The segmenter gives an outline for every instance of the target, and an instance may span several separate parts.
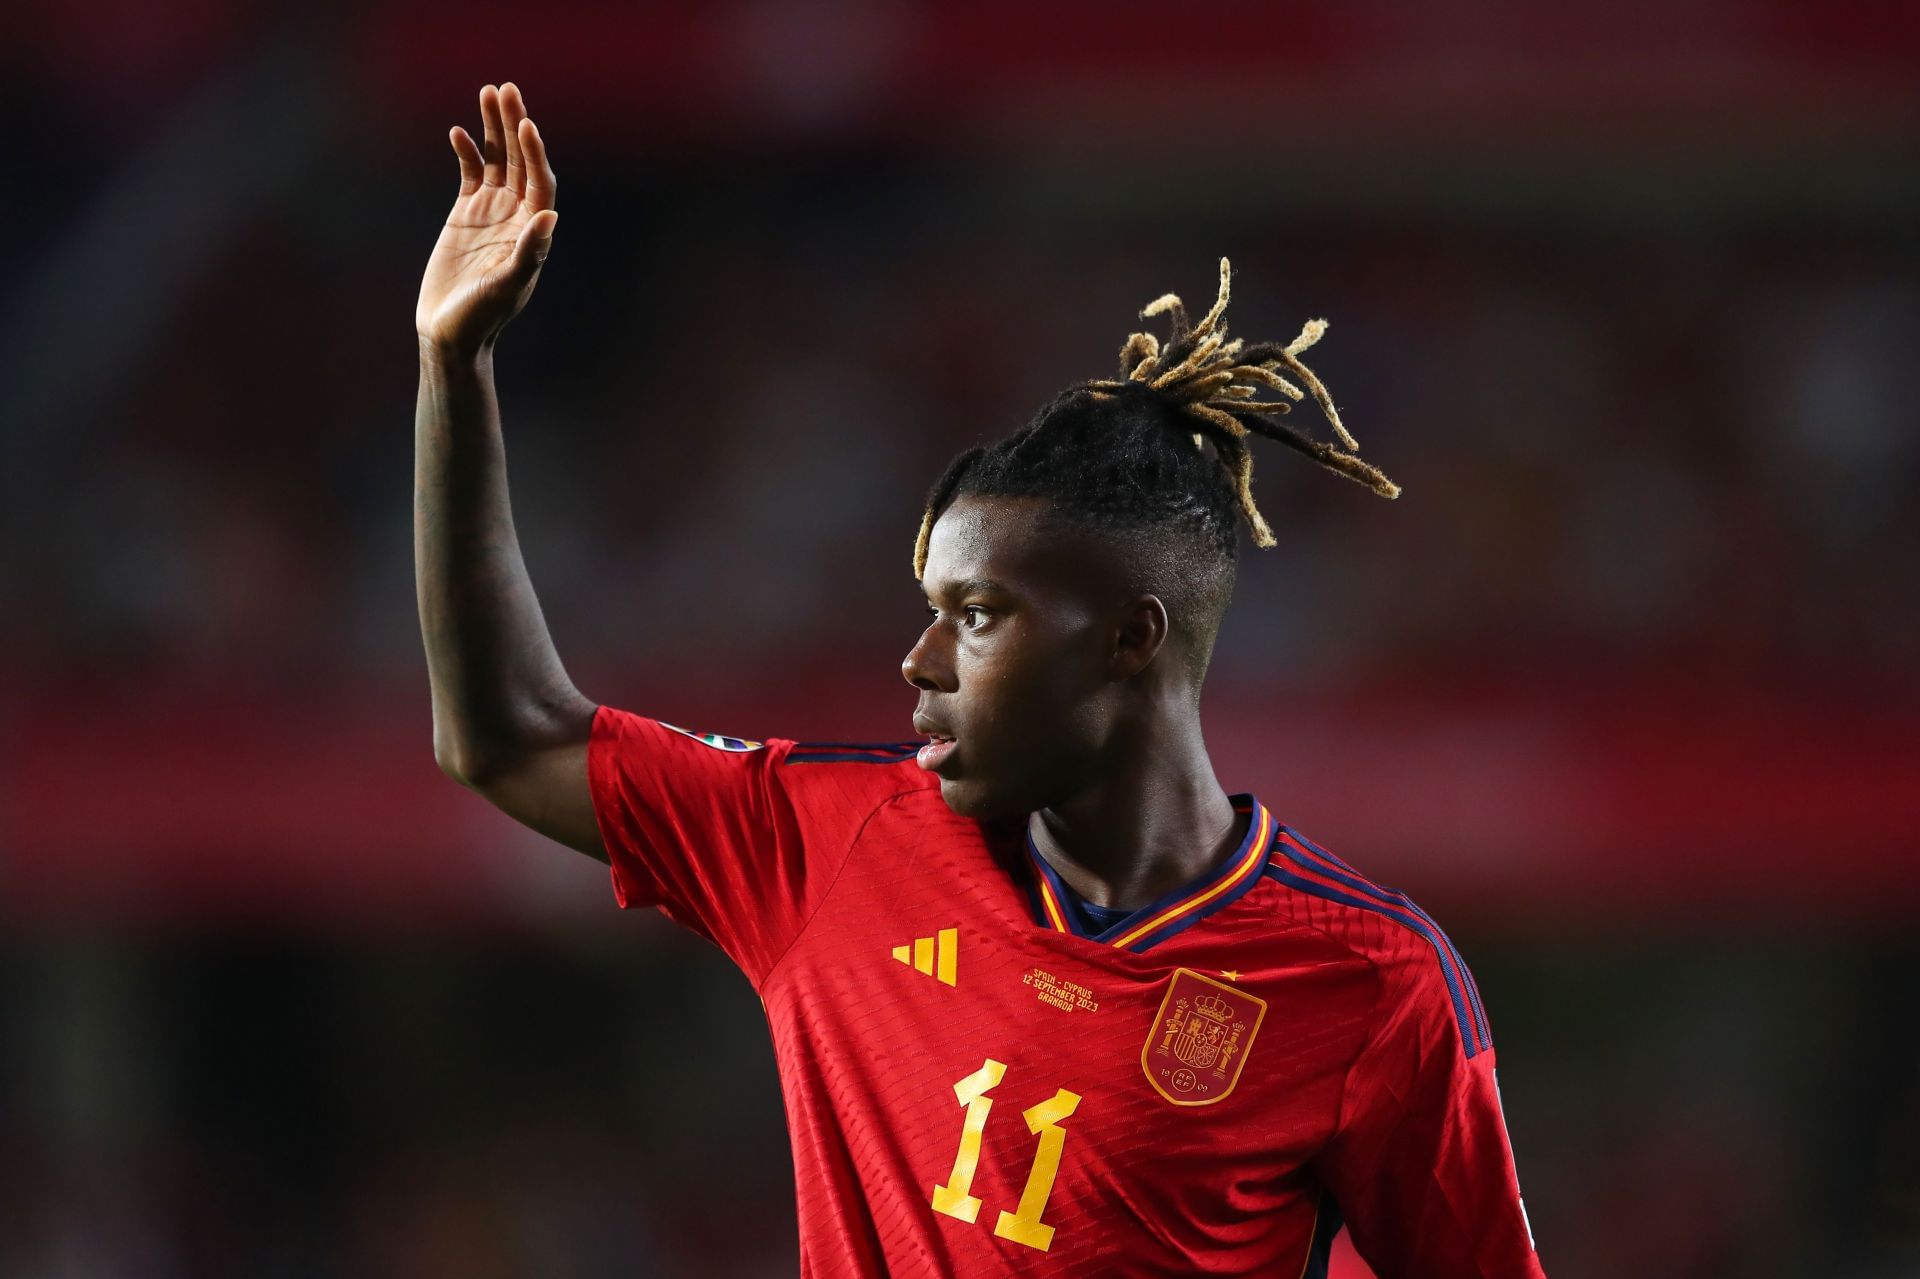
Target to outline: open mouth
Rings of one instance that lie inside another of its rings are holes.
[[[937,734],[929,734],[929,740],[926,745],[920,748],[916,755],[917,765],[928,771],[936,771],[944,760],[949,756],[956,745],[955,739]]]

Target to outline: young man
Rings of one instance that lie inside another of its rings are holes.
[[[1277,439],[1390,497],[1399,490],[1361,459],[1300,354],[1325,328],[1316,322],[1288,346],[1226,340],[1227,264],[1217,304],[1195,324],[1171,295],[1146,310],[1171,317],[1171,338],[1129,337],[1118,378],[1070,387],[1007,441],[959,456],[932,491],[913,556],[931,617],[901,669],[919,693],[914,742],[764,742],[697,733],[589,701],[571,685],[551,645],[520,556],[509,510],[490,360],[497,333],[529,297],[555,228],[553,171],[516,88],[482,89],[485,150],[454,128],[462,189],[425,275],[417,316],[423,371],[417,423],[416,538],[419,602],[433,693],[436,757],[448,773],[527,825],[608,862],[621,906],[652,905],[721,946],[760,993],[776,1045],[796,1164],[803,1273],[822,1275],[1320,1275],[1342,1222],[1381,1279],[1540,1275],[1500,1111],[1487,1018],[1467,966],[1429,916],[1298,832],[1252,794],[1227,795],[1207,759],[1198,716],[1200,685],[1233,584],[1238,516],[1272,545],[1250,491],[1249,432]],[[1282,426],[1277,413],[1310,393],[1334,424],[1344,451]]]

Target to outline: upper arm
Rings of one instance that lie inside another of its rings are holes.
[[[1541,1274],[1518,1185],[1493,1070],[1495,1059],[1490,1039],[1476,1039],[1454,1005],[1435,952],[1416,961],[1384,965],[1382,997],[1374,1033],[1350,1068],[1337,1131],[1315,1164],[1338,1204],[1359,1253],[1382,1278],[1496,1275],[1534,1278]]]
[[[785,954],[829,886],[866,818],[891,796],[927,785],[911,762],[913,743],[794,749],[790,739],[752,740],[689,730],[581,698],[578,707],[548,716],[543,745],[518,744],[460,772],[464,783],[528,827],[610,864],[615,899],[623,907],[656,906],[674,920],[713,941],[756,981]]]
[[[516,821],[558,842],[605,862],[609,858],[595,818],[588,772],[588,754],[597,706],[583,697],[576,704],[556,713],[543,742],[525,746],[478,777],[461,781]]]
[[[925,786],[903,743],[899,748],[831,747],[779,738],[759,740],[687,729],[604,705],[593,721],[586,761],[591,803],[606,845],[615,900],[623,907],[657,906],[673,920],[715,942],[756,983],[786,954],[829,889],[869,817],[893,795]]]

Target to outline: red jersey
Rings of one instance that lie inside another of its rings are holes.
[[[1341,1224],[1381,1279],[1540,1276],[1501,1113],[1488,1023],[1471,975],[1438,926],[1403,894],[1377,886],[1245,794],[1232,800],[1250,819],[1242,845],[1213,872],[1102,928],[1026,838],[1025,822],[987,823],[954,815],[912,753],[923,743],[847,744],[749,740],[690,732],[605,706],[594,717],[588,762],[593,801],[621,907],[651,905],[720,946],[759,992],[775,1044],[796,1170],[802,1276],[1321,1275]]]

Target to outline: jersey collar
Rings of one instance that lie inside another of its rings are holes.
[[[1247,832],[1235,853],[1206,875],[1166,894],[1106,928],[1094,932],[1072,904],[1074,896],[1066,884],[1039,853],[1029,830],[1025,837],[1026,859],[1031,872],[1028,886],[1029,904],[1036,923],[1045,928],[1135,952],[1143,951],[1234,902],[1258,881],[1273,842],[1274,824],[1270,812],[1250,792],[1229,796],[1236,813],[1252,810]]]

